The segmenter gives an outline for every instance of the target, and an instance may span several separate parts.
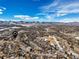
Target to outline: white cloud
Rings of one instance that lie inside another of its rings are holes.
[[[18,18],[24,20],[36,20],[40,18],[38,17],[34,17],[26,15],[14,15],[15,18]]]
[[[3,11],[7,9],[3,7],[0,7],[0,11]]]
[[[58,7],[60,8],[57,12],[57,16],[62,16],[67,15],[71,13],[79,13],[79,3],[73,3],[71,4],[65,5]]]
[[[3,12],[0,12],[0,14],[3,14]]]
[[[24,21],[24,20],[29,21],[38,21],[43,22],[41,21],[51,22],[52,16],[46,15],[48,16],[42,17],[36,17],[38,16],[34,17],[26,15],[14,15],[14,17],[20,19]]]
[[[52,10],[53,12],[54,8],[56,8],[55,5],[56,7],[59,3],[59,0],[54,0],[51,4],[44,6],[40,7],[40,9],[44,12],[50,12]]]
[[[3,11],[1,8],[0,11]]]
[[[0,21],[9,21],[9,19],[0,18]]]
[[[56,17],[63,16],[67,15],[71,13],[79,13],[79,0],[78,2],[66,3],[68,4],[64,3],[66,2],[62,3],[61,4],[62,0],[55,0],[55,1],[48,5],[44,6],[41,7],[42,12],[44,13],[48,13],[52,12],[50,13],[54,12],[56,14],[54,14]],[[53,15],[53,14],[52,13],[52,15]]]
[[[79,22],[79,18],[66,18],[64,19],[62,21],[62,19],[58,22]]]
[[[4,14],[2,13],[7,9],[4,7],[0,7],[0,14]]]
[[[42,12],[36,15],[42,15],[47,18],[46,19],[51,21],[56,21],[57,20],[57,21],[61,21],[61,22],[79,22],[79,18],[78,17],[76,18],[77,17],[69,18],[69,17],[65,17],[65,19],[58,20],[59,17],[63,18],[61,16],[65,16],[70,14],[79,14],[79,1],[78,0],[75,0],[75,1],[73,0],[74,2],[71,1],[67,1],[63,3],[63,2],[62,2],[63,0],[56,0],[50,4],[45,6],[40,7]],[[57,19],[56,18],[57,18]],[[76,19],[75,18],[76,18]],[[78,18],[78,19],[77,19]]]

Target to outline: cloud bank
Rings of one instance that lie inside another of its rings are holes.
[[[67,16],[70,14],[72,15],[73,14],[79,14],[79,1],[77,0],[74,1],[74,0],[73,1],[75,2],[73,2],[70,0],[65,2],[66,1],[64,0],[55,0],[55,1],[48,5],[40,7],[42,13],[39,13],[39,15],[45,15],[45,16],[49,15],[52,21],[53,19],[56,20],[55,18]],[[69,20],[71,18],[66,17],[66,19],[64,21],[67,19]],[[79,21],[79,19],[75,20],[77,21]],[[74,21],[74,20],[72,20],[70,21]],[[64,1],[64,3],[62,2],[63,1]],[[52,15],[52,16],[51,17],[51,15]],[[74,18],[75,18],[75,17],[74,16]],[[63,22],[63,19],[62,20]]]
[[[34,17],[26,15],[14,15],[15,18],[18,18],[24,20],[39,20],[39,17]]]

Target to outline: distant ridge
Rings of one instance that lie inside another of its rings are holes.
[[[74,26],[79,26],[79,22],[68,22],[70,23],[65,23],[65,25]]]
[[[0,21],[0,25],[4,25],[15,24],[33,24],[31,23],[36,24],[40,24],[43,25],[41,24],[46,25],[61,25],[74,26],[79,26],[79,22],[31,22],[19,21]]]

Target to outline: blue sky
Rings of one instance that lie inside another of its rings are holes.
[[[43,22],[41,21],[48,22],[79,22],[79,0],[0,0],[0,20],[3,21],[38,21]]]

